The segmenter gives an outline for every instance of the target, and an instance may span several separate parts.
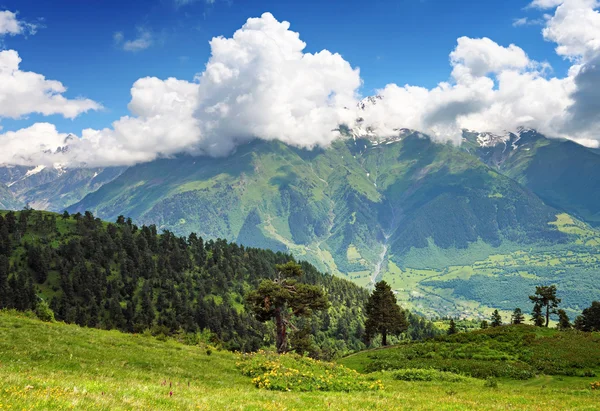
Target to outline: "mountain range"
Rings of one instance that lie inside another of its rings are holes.
[[[573,314],[590,303],[599,294],[600,240],[600,178],[594,171],[600,169],[599,153],[573,142],[547,138],[534,130],[523,129],[500,135],[465,130],[461,146],[438,143],[418,131],[403,129],[390,139],[375,138],[366,129],[341,129],[345,136],[326,149],[303,150],[277,142],[256,141],[239,147],[236,152],[225,158],[180,156],[132,166],[95,169],[5,167],[0,169],[0,207],[5,208],[31,207],[58,211],[81,212],[89,210],[102,219],[114,220],[122,214],[141,224],[152,224],[180,235],[195,232],[207,238],[223,238],[250,246],[288,251],[326,271],[366,286],[383,277],[391,284],[402,304],[424,315],[487,316],[492,308],[508,311],[518,305],[528,311],[528,297],[535,285],[554,283]]]

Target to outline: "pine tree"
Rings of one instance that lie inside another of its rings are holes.
[[[377,334],[382,334],[382,345],[387,346],[387,335],[398,335],[407,330],[408,324],[405,313],[397,303],[396,298],[392,291],[390,286],[384,281],[380,281],[375,286],[375,288],[366,305],[366,311],[367,319],[365,325],[366,336],[369,340]]]
[[[481,323],[480,327],[481,329],[485,329],[489,328],[489,324],[488,321],[484,320]]]
[[[582,317],[580,329],[584,331],[590,332],[595,331],[600,331],[600,301],[593,301],[591,306],[583,310],[581,317]]]
[[[447,332],[448,335],[452,335],[458,333],[458,331],[454,319],[450,319],[450,323]]]
[[[575,320],[573,326],[576,330],[583,331],[585,331],[585,321],[583,315],[578,315]]]
[[[537,303],[535,303],[531,314],[532,316],[531,321],[533,322],[535,326],[540,327],[544,326],[544,317],[542,312],[542,308],[541,304]]]
[[[567,314],[564,309],[560,309],[556,312],[559,318],[559,320],[557,328],[561,330],[565,330],[573,328],[572,327],[570,320]]]
[[[291,260],[290,262],[275,266],[278,273],[275,280],[263,280],[257,289],[250,292],[247,296],[246,300],[259,321],[266,321],[274,319],[276,327],[276,347],[279,354],[288,351],[288,328],[294,328],[291,319],[298,316],[310,317],[315,310],[325,310],[329,305],[328,298],[320,287],[301,283],[295,280],[303,275],[302,267]]]
[[[498,311],[499,310],[494,310],[493,315],[492,313],[491,326],[494,327],[498,327],[502,325],[502,318]]]
[[[0,309],[10,307],[12,298],[11,297],[12,293],[8,283],[9,267],[9,262],[8,258],[4,255],[0,254]]]
[[[551,286],[540,286],[536,287],[536,291],[534,295],[529,296],[529,299],[536,305],[540,305],[540,308],[546,307],[545,318],[545,327],[548,327],[549,324],[550,314],[556,314],[556,309],[562,300],[556,297],[557,287],[554,285]]]
[[[523,324],[523,323],[525,320],[525,318],[520,308],[515,308],[515,309],[511,317],[511,323],[515,325]]]

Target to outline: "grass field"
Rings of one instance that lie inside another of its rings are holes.
[[[434,381],[409,382],[397,380],[392,372],[377,372],[360,377],[372,381],[380,380],[384,390],[341,392],[322,391],[304,392],[283,392],[257,388],[251,377],[243,375],[239,367],[240,356],[202,345],[188,346],[172,340],[164,341],[145,335],[131,335],[55,323],[44,323],[21,314],[0,311],[0,409],[30,410],[49,409],[156,410],[199,409],[222,410],[319,410],[324,409],[347,410],[383,410],[402,409],[425,410],[507,410],[597,410],[600,402],[600,392],[588,388],[594,378],[543,376],[524,381],[499,380],[497,388],[481,379],[465,378],[458,382]],[[312,367],[323,369],[332,366],[316,363]]]

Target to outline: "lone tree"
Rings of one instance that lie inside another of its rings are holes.
[[[382,345],[387,346],[387,334],[398,335],[407,330],[408,326],[408,322],[404,312],[397,303],[396,298],[390,287],[385,281],[381,281],[376,284],[373,292],[369,298],[366,307],[366,313],[367,319],[365,325],[365,331],[367,339],[369,340],[378,334],[382,334]]]
[[[458,331],[454,319],[450,319],[450,323],[447,332],[448,335],[452,335],[458,333]]]
[[[559,316],[558,324],[557,328],[560,330],[567,330],[572,328],[572,323],[571,325],[570,320],[567,314],[564,309],[559,309],[557,312],[558,318]]]
[[[494,327],[498,327],[502,325],[502,318],[498,311],[499,310],[494,310],[491,320],[491,326]]]
[[[520,308],[515,308],[511,317],[511,323],[515,325],[523,324],[525,318]]]
[[[562,300],[556,297],[556,293],[557,289],[555,285],[550,286],[540,286],[536,287],[536,291],[534,295],[529,296],[529,298],[534,304],[534,313],[532,313],[535,323],[535,316],[536,306],[539,306],[539,312],[545,307],[546,310],[545,315],[545,327],[548,327],[549,323],[550,314],[557,314],[556,308],[561,301]]]
[[[328,299],[323,290],[319,287],[298,282],[297,278],[301,277],[303,273],[301,266],[292,261],[285,264],[277,265],[277,278],[273,280],[268,279],[262,280],[257,289],[250,292],[246,298],[250,310],[254,312],[258,320],[264,322],[273,319],[276,326],[276,347],[279,354],[288,351],[288,328],[296,329],[290,320],[294,317],[309,317],[313,311],[326,309],[329,305]]]

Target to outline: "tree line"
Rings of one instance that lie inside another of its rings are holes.
[[[586,332],[600,331],[600,301],[593,301],[590,307],[584,309],[581,315],[578,315],[573,324],[565,310],[557,308],[563,300],[557,297],[557,288],[554,284],[549,286],[537,286],[534,294],[528,297],[533,304],[530,321],[537,327],[549,327],[551,315],[557,315],[557,328],[561,330],[575,329]],[[503,325],[502,317],[498,310],[494,310],[490,323],[486,320],[482,321],[481,328],[496,327]],[[524,324],[526,320],[525,316],[521,308],[517,307],[513,312],[510,319],[510,324],[515,325]]]

